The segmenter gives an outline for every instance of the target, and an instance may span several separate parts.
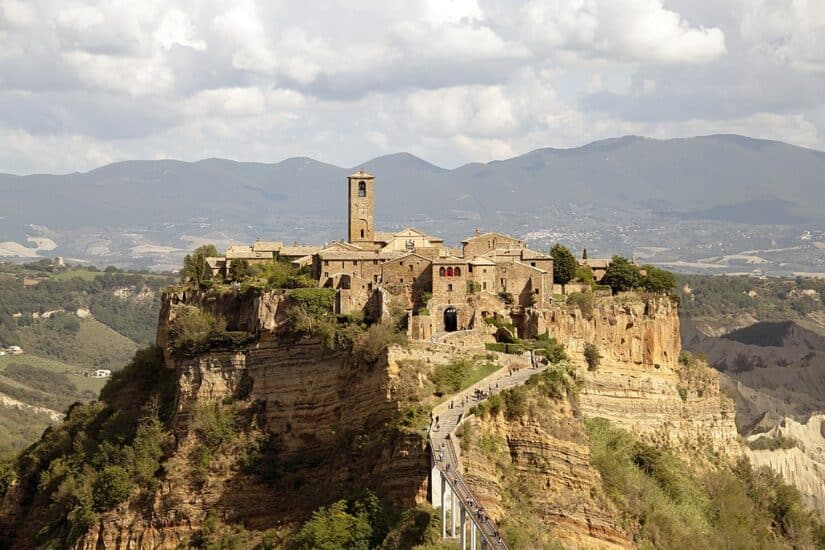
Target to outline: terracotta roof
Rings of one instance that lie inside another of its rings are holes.
[[[400,252],[384,252],[362,251],[352,251],[335,250],[331,251],[322,251],[318,252],[318,256],[323,260],[368,260],[372,259],[387,260],[396,258],[406,253]]]
[[[277,241],[255,241],[252,246],[253,251],[270,252],[276,252],[280,250],[283,246],[283,242]]]
[[[301,257],[318,253],[322,248],[318,246],[300,245],[294,246],[285,246],[280,249],[279,255],[283,257]]]
[[[431,259],[416,253],[402,253],[402,255],[396,257],[389,260],[387,261],[399,261],[411,256],[413,256],[417,258],[419,258],[428,262],[432,262],[432,260]]]
[[[487,232],[474,235],[462,241],[462,245],[470,242],[470,241],[491,236],[502,237],[513,240],[521,242],[520,240],[505,234],[496,232]]]
[[[484,256],[479,256],[468,262],[473,265],[477,265],[496,266],[495,262],[488,258]]]
[[[468,263],[467,259],[451,255],[441,257],[433,258],[433,264],[466,264]]]
[[[591,259],[590,258],[586,259],[579,259],[578,264],[583,266],[586,265],[593,268],[605,269],[609,267],[611,260],[604,258],[595,258]]]

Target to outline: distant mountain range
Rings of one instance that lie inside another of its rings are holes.
[[[27,236],[48,237],[58,244],[50,253],[102,262],[141,264],[135,254],[175,254],[203,237],[220,242],[244,241],[255,236],[319,242],[342,237],[345,223],[345,177],[360,168],[376,175],[376,223],[380,230],[414,225],[455,242],[477,227],[523,235],[533,232],[539,246],[560,238],[572,245],[628,252],[640,246],[670,247],[664,262],[678,260],[702,242],[684,242],[681,236],[694,233],[673,225],[711,222],[792,226],[825,222],[825,152],[729,134],[681,139],[658,140],[632,136],[610,139],[571,149],[539,149],[511,159],[444,169],[406,153],[383,156],[353,167],[339,167],[307,158],[292,158],[272,164],[210,159],[192,162],[169,160],[119,162],[84,173],[21,176],[0,174],[0,252],[25,246]],[[728,254],[731,247],[775,247],[774,242],[793,240],[796,228],[778,239],[775,233],[756,244],[745,234],[736,235],[737,242],[707,255]],[[704,235],[711,242],[722,242],[731,231],[717,226],[715,236]],[[156,257],[146,265],[174,265],[178,260]],[[793,269],[815,269],[803,261]],[[648,233],[640,240],[636,226]],[[615,227],[632,228],[622,234]],[[675,234],[664,237],[662,228]]]
[[[118,162],[88,172],[63,175],[0,175],[0,215],[8,220],[67,228],[82,225],[102,225],[171,223],[192,218],[221,219],[229,223],[263,220],[274,221],[280,216],[340,216],[346,175],[358,167],[374,173],[377,179],[378,220],[388,220],[460,216],[481,219],[507,212],[534,212],[544,206],[574,203],[621,209],[648,209],[693,218],[730,219],[745,223],[781,223],[825,219],[825,153],[778,142],[752,139],[734,135],[716,135],[683,139],[657,140],[631,136],[606,140],[571,149],[542,148],[509,160],[469,164],[449,171],[406,153],[384,156],[347,169],[305,158],[293,158],[270,164],[211,159],[191,163],[171,160]]]

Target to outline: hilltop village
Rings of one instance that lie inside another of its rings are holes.
[[[336,289],[335,314],[349,314],[362,311],[386,311],[391,303],[409,312],[408,335],[414,339],[429,339],[438,334],[476,328],[481,320],[503,309],[512,317],[521,316],[526,308],[540,309],[551,306],[554,294],[561,294],[568,290],[589,290],[590,286],[563,288],[553,283],[553,257],[530,249],[523,241],[504,234],[478,231],[463,241],[460,249],[446,246],[443,239],[411,227],[392,234],[375,230],[375,176],[359,170],[348,177],[348,238],[325,246],[286,246],[280,242],[258,240],[250,246],[229,246],[224,256],[206,259],[210,275],[228,278],[234,262],[265,263],[277,258],[289,261],[297,268],[309,268],[319,287]],[[578,263],[591,267],[595,281],[599,281],[609,265],[609,259],[582,259]]]

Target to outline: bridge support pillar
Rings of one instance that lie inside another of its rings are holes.
[[[441,492],[440,497],[441,503],[441,519],[442,535],[442,539],[446,539],[446,509],[445,494],[447,487],[446,479],[443,474],[444,473],[439,472],[441,484]]]
[[[455,492],[451,491],[451,537],[454,538],[456,537],[456,525],[457,521],[456,512],[456,496]]]
[[[462,503],[460,506],[460,526],[459,524],[460,532],[460,550],[467,550],[466,530],[465,526],[466,522],[466,508]]]

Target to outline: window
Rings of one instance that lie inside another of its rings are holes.
[[[404,279],[402,278],[400,278],[400,283],[404,284],[402,283],[404,283]]]
[[[412,272],[414,268],[414,267],[411,263],[409,266],[409,270]]]
[[[363,238],[364,238],[365,234],[364,230],[362,228],[360,231],[360,237]]]
[[[378,260],[373,260],[373,265],[378,265]]]
[[[486,281],[483,281],[482,284],[482,290],[486,290],[487,289],[487,285]]]
[[[376,274],[374,274],[373,277],[374,282],[377,283],[379,279],[379,276]]]
[[[324,260],[324,266],[328,266],[329,265],[329,261],[328,260]]]
[[[534,290],[535,294],[539,294],[540,292],[541,291],[537,288]]]
[[[352,263],[353,266],[356,266],[357,264],[357,260],[353,260]]]
[[[404,264],[404,262],[402,261],[400,261],[400,265],[403,266]]]
[[[474,265],[470,264],[468,266],[468,273],[472,273],[473,271],[473,266]]]
[[[530,264],[532,267],[536,267],[536,263],[535,261],[531,261]]]
[[[329,272],[324,272],[324,277],[327,278],[329,277]]]
[[[448,292],[452,292],[453,290],[453,286],[452,284],[448,284],[447,286],[447,290]]]
[[[461,271],[460,267],[456,267],[454,271],[454,275],[457,277],[461,276]]]
[[[439,276],[443,277],[446,275],[446,271],[445,267],[441,266],[439,270]]]
[[[453,277],[453,268],[451,267],[447,267],[446,272],[447,277]]]
[[[485,274],[487,273],[487,269],[485,267],[482,272]]]
[[[366,184],[364,181],[360,181],[358,185],[358,196],[361,197],[366,197]]]

